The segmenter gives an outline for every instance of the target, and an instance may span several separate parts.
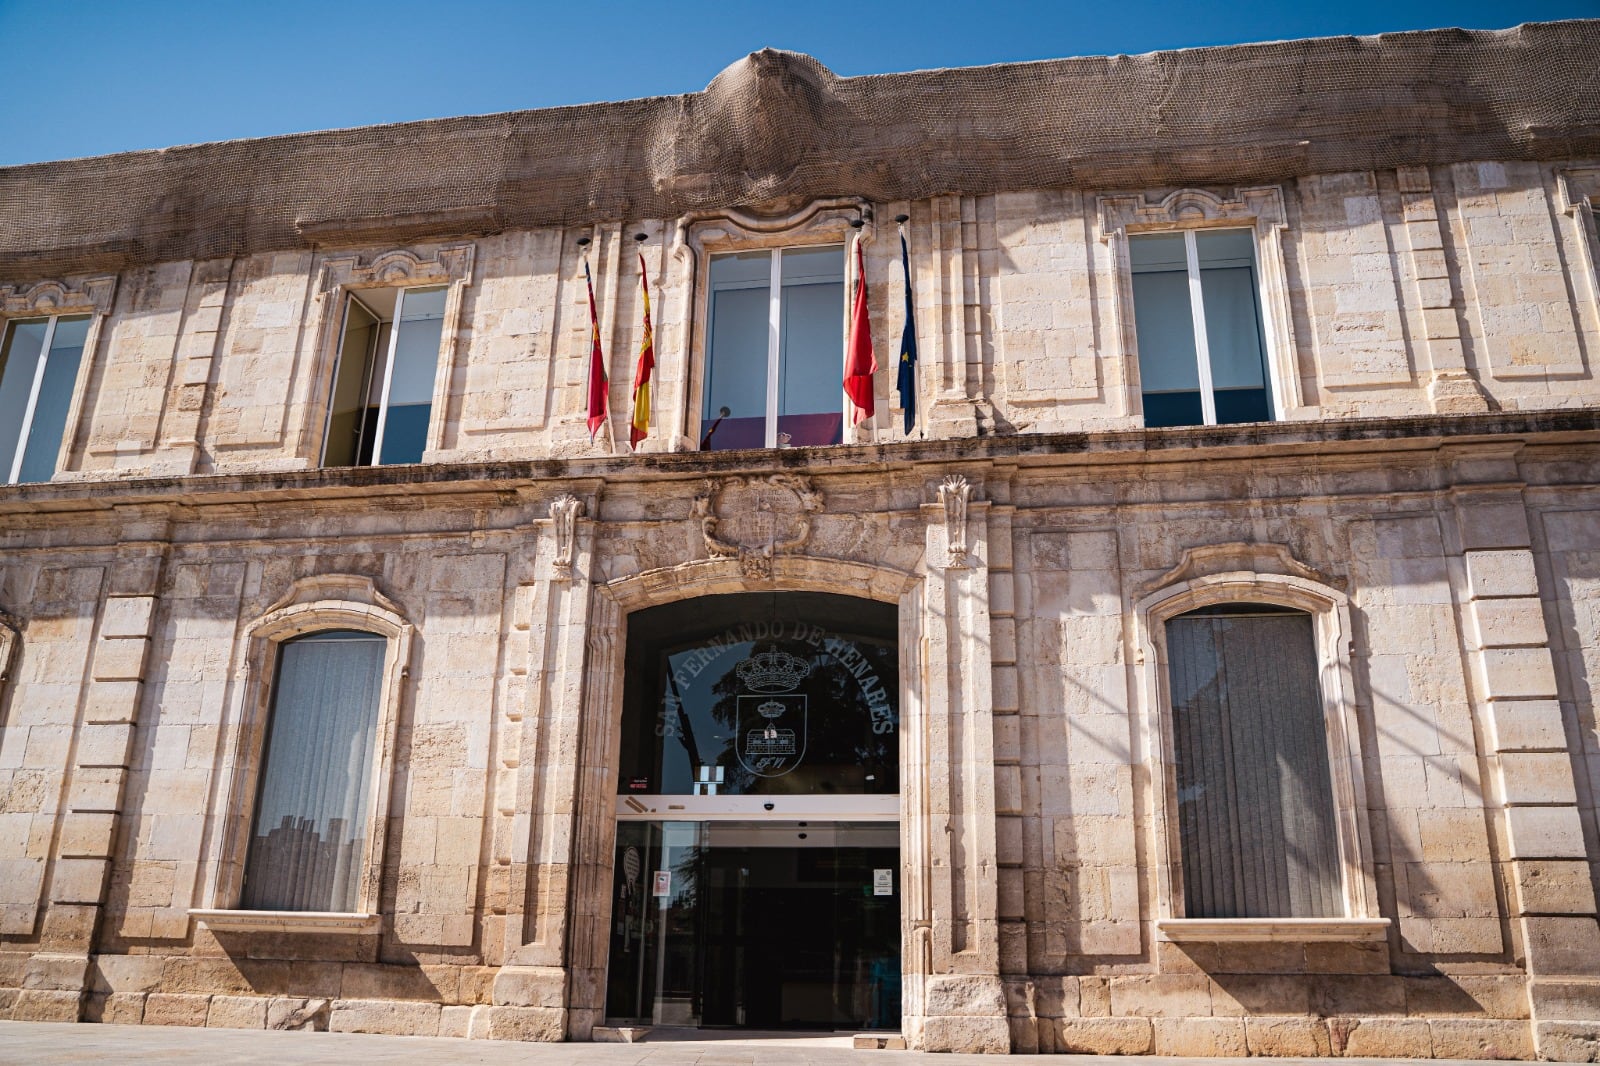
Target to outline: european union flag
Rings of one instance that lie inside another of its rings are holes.
[[[905,285],[905,322],[901,340],[897,384],[900,400],[904,413],[904,433],[909,437],[916,423],[916,365],[918,357],[908,247],[905,235],[902,230],[900,237]]]

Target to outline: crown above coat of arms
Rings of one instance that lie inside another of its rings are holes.
[[[810,671],[810,664],[803,659],[788,653],[774,650],[760,653],[749,658],[738,664],[736,672],[743,682],[751,689],[758,692],[786,692],[795,689]]]

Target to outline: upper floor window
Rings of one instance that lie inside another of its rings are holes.
[[[323,466],[384,465],[420,462],[426,446],[445,317],[447,286],[369,290],[348,294],[343,329],[331,396]]]
[[[1223,603],[1172,617],[1166,625],[1184,911],[1189,918],[1272,918],[1343,917],[1345,906],[1330,768],[1312,616],[1306,612],[1264,603]]]
[[[252,833],[249,838],[240,903],[241,909],[334,912],[355,912],[359,908],[367,848],[387,640],[381,635],[351,630],[324,630],[283,641],[279,647]]]
[[[707,450],[836,444],[842,441],[844,399],[841,386],[846,313],[844,245],[737,252],[711,256],[709,270],[708,337],[700,447]]]
[[[1254,247],[1254,233],[1243,228],[1136,235],[1128,237],[1141,385],[1146,427],[1208,425],[1266,421],[1274,417],[1266,360]]]
[[[8,324],[0,351],[0,476],[8,483],[47,481],[55,474],[82,357],[92,320],[90,314],[14,320]]]

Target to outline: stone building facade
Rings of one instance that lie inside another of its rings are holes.
[[[690,96],[131,154],[0,170],[1,423],[0,554],[0,1017],[586,1041],[631,1025],[811,1025],[901,1031],[911,1046],[939,1050],[1593,1059],[1600,1050],[1600,744],[1593,693],[1600,666],[1600,236],[1600,24],[1562,23],[1487,34],[1445,31],[844,80],[801,55],[757,52]],[[803,406],[806,335],[842,353],[855,241],[860,241],[878,362],[875,417],[851,427],[841,400]],[[636,453],[625,442],[642,306],[636,252],[651,282],[657,361],[649,436]],[[905,215],[920,358],[917,429],[904,435],[895,368],[903,315],[897,215]],[[591,344],[586,260],[610,373],[610,424],[592,441],[583,410]]]

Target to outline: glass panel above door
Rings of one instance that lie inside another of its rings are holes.
[[[619,792],[661,795],[890,795],[898,793],[898,657],[895,609],[889,605],[818,593],[717,595],[636,613],[630,620]]]

